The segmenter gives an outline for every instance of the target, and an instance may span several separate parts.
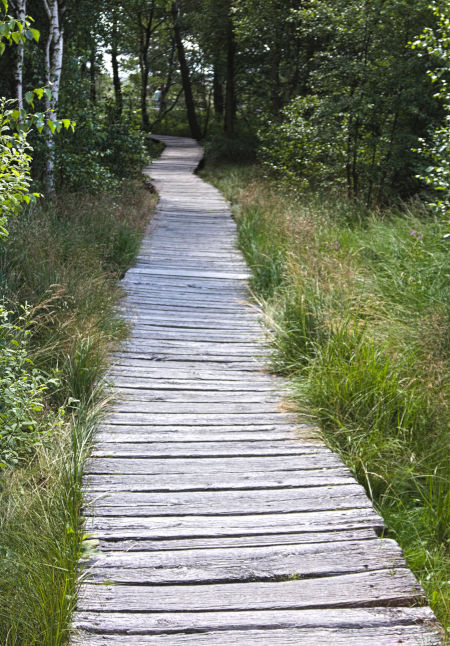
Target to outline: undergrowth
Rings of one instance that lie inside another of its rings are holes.
[[[61,646],[67,642],[77,589],[77,564],[80,556],[93,542],[83,532],[81,513],[81,480],[83,464],[89,450],[91,434],[108,400],[103,380],[109,352],[127,332],[125,323],[117,316],[115,305],[121,294],[118,281],[133,260],[156,198],[144,189],[142,182],[128,182],[116,193],[61,195],[52,203],[44,202],[32,208],[10,223],[10,236],[0,247],[0,289],[2,297],[0,347],[0,385],[15,404],[15,417],[9,409],[8,432],[0,437],[0,642],[6,646]]]
[[[251,285],[256,298],[262,303],[268,323],[273,370],[291,377],[292,395],[298,410],[318,423],[328,445],[342,456],[386,520],[390,535],[397,539],[440,621],[449,631],[450,527],[450,473],[448,413],[450,334],[448,241],[443,238],[443,225],[431,217],[418,202],[381,212],[369,212],[366,207],[335,196],[301,195],[285,192],[254,166],[209,165],[203,175],[218,186],[232,203],[238,226],[239,244],[253,272]]]

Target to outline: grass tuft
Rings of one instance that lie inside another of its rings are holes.
[[[424,587],[433,608],[448,633],[450,625],[450,538],[450,473],[448,409],[450,378],[448,242],[443,239],[443,225],[432,218],[418,202],[380,213],[335,195],[325,196],[290,193],[271,180],[256,166],[208,165],[202,175],[221,189],[232,204],[238,226],[239,244],[253,272],[252,289],[264,308],[269,328],[273,370],[291,377],[292,397],[299,412],[318,420],[325,442],[342,456],[388,523],[389,533],[401,543],[410,566]]]
[[[43,411],[62,408],[65,412],[62,422],[49,429],[43,442],[37,442],[15,468],[0,470],[0,642],[6,646],[63,646],[68,640],[71,614],[75,605],[78,582],[77,567],[80,556],[93,547],[83,531],[81,481],[84,461],[88,455],[92,434],[108,401],[103,379],[109,353],[126,334],[126,325],[118,316],[115,308],[121,293],[118,281],[133,260],[156,198],[144,189],[143,183],[128,182],[118,194],[62,195],[53,203],[43,203],[29,210],[11,224],[9,240],[0,248],[0,273],[2,294],[11,312],[20,315],[22,303],[28,302],[29,319],[27,351],[40,375],[57,376],[46,392]]]

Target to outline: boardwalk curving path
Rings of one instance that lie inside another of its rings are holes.
[[[263,371],[264,344],[258,312],[248,304],[247,268],[235,246],[235,226],[228,206],[220,193],[193,174],[203,152],[192,139],[159,137],[167,145],[161,158],[147,169],[161,198],[136,263],[122,282],[126,291],[125,310],[134,323],[132,335],[115,358],[112,375],[118,398],[98,434],[85,475],[87,530],[100,540],[101,553],[92,559],[79,595],[72,642],[76,646],[194,646],[318,646],[330,644],[337,646],[430,646],[442,643],[434,618],[395,541],[377,538],[383,525],[363,491],[337,457],[316,440],[281,407],[281,381]]]

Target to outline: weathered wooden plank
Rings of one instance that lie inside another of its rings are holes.
[[[238,309],[233,307],[225,308],[219,306],[213,309],[208,305],[197,306],[191,302],[172,304],[139,302],[138,296],[136,299],[127,301],[119,312],[133,327],[138,315],[139,321],[144,325],[155,323],[163,324],[166,328],[175,327],[171,324],[174,323],[179,327],[216,331],[225,330],[225,334],[231,334],[231,329],[244,333],[248,332],[255,333],[255,338],[249,344],[260,343],[256,337],[261,331],[261,326],[257,320],[239,318]],[[220,316],[221,321],[217,320]],[[198,317],[194,317],[197,313]]]
[[[180,457],[184,458],[199,457],[215,458],[219,457],[238,456],[254,457],[270,455],[270,456],[311,455],[323,454],[323,447],[308,444],[293,440],[275,441],[249,441],[245,442],[237,441],[210,441],[206,438],[199,442],[186,442],[182,441],[156,443],[151,436],[131,443],[124,442],[121,436],[115,438],[110,436],[110,442],[97,442],[91,454],[93,458],[102,457],[129,458],[149,458]]]
[[[264,340],[262,336],[255,333],[251,334],[226,331],[208,330],[195,330],[187,329],[183,330],[166,327],[162,327],[150,329],[148,326],[140,326],[134,325],[130,338],[135,339],[142,339],[165,340],[169,341],[174,340],[182,341],[211,342],[224,344],[231,343],[238,343],[249,344]]]
[[[281,488],[285,490],[296,487],[312,487],[326,485],[336,485],[353,483],[354,479],[348,469],[332,468],[328,469],[292,472],[284,471],[230,474],[225,478],[217,477],[217,473],[175,474],[138,475],[128,474],[114,474],[86,475],[84,482],[90,491],[191,491],[202,490],[220,491],[226,489],[276,489]]]
[[[110,552],[117,551],[137,552],[142,551],[157,551],[185,549],[216,549],[222,547],[226,548],[256,547],[267,545],[284,545],[317,544],[341,541],[357,541],[372,540],[377,537],[372,526],[347,529],[340,529],[317,532],[312,531],[246,535],[205,537],[190,536],[179,538],[167,538],[159,537],[155,539],[147,538],[136,539],[100,537],[99,544],[105,550]]]
[[[208,364],[212,362],[224,364],[224,369],[228,367],[237,367],[241,369],[246,366],[251,367],[251,353],[230,355],[226,353],[222,354],[214,353],[196,353],[193,351],[185,354],[169,348],[169,351],[157,351],[151,352],[147,351],[139,352],[139,350],[126,352],[114,353],[114,360],[120,360],[123,365],[135,365],[136,361],[138,366],[144,362],[148,363],[154,361],[168,361],[180,363],[195,362],[198,364]],[[257,358],[255,358],[253,370],[257,367]],[[262,364],[263,357],[261,355],[260,359]]]
[[[302,455],[250,457],[244,456],[222,457],[213,458],[207,457],[162,459],[158,458],[92,458],[87,461],[85,473],[105,473],[156,474],[168,474],[172,473],[181,474],[197,473],[201,470],[204,474],[209,473],[217,474],[217,479],[224,479],[224,474],[230,477],[234,473],[249,473],[253,472],[268,473],[272,471],[285,471],[290,472],[302,470],[322,469],[329,467],[342,467],[342,461],[330,451],[324,449],[319,452]]]
[[[127,364],[120,364],[116,362],[110,367],[109,374],[114,375],[139,376],[148,380],[152,379],[163,383],[168,380],[175,384],[179,381],[185,380],[198,382],[207,381],[217,385],[216,389],[231,382],[245,382],[249,388],[257,389],[261,383],[273,388],[273,381],[268,374],[258,371],[253,364],[228,365],[216,364],[212,362],[207,365],[191,362],[183,362],[176,366],[171,362],[163,362],[142,364],[142,362],[135,366],[131,366]]]
[[[273,392],[267,389],[261,390],[249,390],[240,392],[235,389],[231,390],[210,390],[206,388],[201,389],[198,383],[196,389],[191,390],[187,389],[165,390],[161,388],[153,388],[149,385],[145,386],[137,387],[132,379],[129,387],[120,384],[120,380],[114,379],[115,386],[111,387],[110,391],[114,396],[116,402],[128,402],[153,403],[157,402],[178,403],[184,404],[189,403],[213,403],[217,404],[224,403],[231,403],[235,404],[237,400],[241,404],[249,403],[254,404],[266,404],[270,403],[276,407],[280,402],[280,396]]]
[[[371,507],[370,502],[362,489],[359,485],[349,484],[350,485],[325,486],[317,488],[302,488],[258,490],[235,490],[184,492],[141,493],[125,491],[91,495],[87,496],[87,505],[84,510],[84,516],[96,515],[102,517],[111,516],[124,518],[128,516],[134,517],[169,516],[210,515],[265,514],[269,513],[286,514],[297,512],[314,512],[322,510],[356,509]]]
[[[259,429],[255,430],[239,431],[239,430],[224,432],[221,427],[214,427],[206,432],[204,430],[197,431],[195,430],[191,431],[185,427],[178,431],[171,429],[149,429],[140,427],[129,432],[122,430],[123,427],[112,426],[112,432],[101,431],[97,431],[95,438],[97,443],[146,443],[151,441],[156,443],[179,442],[193,443],[202,442],[208,443],[219,439],[226,446],[226,442],[255,441],[278,441],[282,444],[286,439],[287,435],[286,430],[266,431]]]
[[[257,415],[261,414],[272,415],[272,411],[277,412],[277,409],[280,405],[263,402],[244,402],[240,403],[232,402],[203,402],[187,401],[183,402],[159,401],[149,401],[120,397],[116,397],[111,408],[112,413],[165,414],[175,414],[179,415],[183,414],[196,415],[205,413],[209,414],[228,415],[244,414],[247,415]]]
[[[231,272],[233,271],[216,272],[212,271],[208,272],[190,270],[165,270],[157,267],[140,270],[140,273],[145,276],[166,276],[169,278],[173,277],[192,278],[190,277],[196,278],[222,280],[246,280],[252,275],[248,272]]]
[[[125,608],[129,611],[164,612],[176,612],[229,610],[294,609],[309,608],[366,607],[384,605],[396,606],[415,605],[424,601],[423,591],[410,571],[406,569],[393,570],[389,569],[354,574],[277,582],[266,582],[262,585],[258,583],[249,582],[244,586],[238,583],[197,585],[157,586],[133,586],[85,585],[80,593],[78,609],[99,612],[104,611],[108,612],[119,611]]]
[[[178,353],[189,354],[192,352],[200,352],[207,355],[212,353],[232,355],[233,354],[247,354],[250,356],[263,354],[264,350],[259,343],[253,342],[243,342],[230,340],[227,344],[219,341],[198,339],[160,340],[154,339],[150,336],[144,339],[131,336],[122,346],[125,352],[132,350],[151,351],[160,351],[167,352],[171,349],[175,349]]]
[[[404,567],[404,561],[401,550],[394,541],[374,541],[313,544],[234,548],[228,549],[200,549],[153,552],[113,552],[96,557],[86,564],[87,569],[84,580],[91,582],[102,581],[132,585],[185,584],[285,580],[316,576],[331,576]]]
[[[226,299],[226,302],[221,301],[209,302],[206,298],[192,296],[192,298],[168,298],[162,297],[158,298],[144,297],[138,293],[134,294],[131,291],[127,296],[127,304],[135,305],[140,309],[146,308],[151,309],[155,306],[159,310],[163,309],[173,311],[188,311],[193,310],[200,313],[205,310],[209,312],[226,313],[239,313],[241,306],[239,299],[235,298]]]
[[[260,535],[273,533],[312,532],[354,529],[369,527],[381,532],[384,525],[382,520],[371,508],[359,508],[347,510],[322,511],[303,513],[220,516],[209,515],[205,516],[157,517],[89,517],[85,520],[87,532],[94,532],[97,537],[111,540],[128,539],[141,540],[150,539],[220,537],[243,535]]]
[[[76,617],[76,627],[94,632],[103,631],[112,634],[158,635],[184,633],[191,631],[199,638],[203,632],[252,630],[306,629],[313,638],[317,629],[335,630],[338,636],[341,629],[348,635],[346,631],[351,630],[363,635],[366,628],[375,631],[391,630],[393,637],[395,629],[411,630],[416,637],[415,628],[419,630],[434,619],[428,608],[377,608],[348,608],[320,610],[314,609],[307,610],[253,611],[194,613],[159,614],[155,613],[145,615],[132,613],[120,616],[113,613],[78,613]],[[308,642],[314,646],[332,643],[324,640],[323,642]],[[222,637],[226,639],[226,634],[222,632]],[[264,636],[260,643],[265,644]],[[374,641],[372,646],[379,646]],[[388,645],[393,646],[394,641]]]
[[[154,427],[150,424],[146,426],[122,425],[109,424],[105,422],[100,427],[103,431],[118,434],[124,433],[149,434],[149,438],[156,437],[155,433],[171,433],[175,434],[186,433],[188,437],[191,432],[201,434],[201,439],[217,439],[217,435],[228,434],[232,434],[242,432],[250,433],[259,432],[266,434],[262,439],[266,439],[270,440],[273,437],[270,432],[281,432],[286,439],[307,439],[309,442],[309,434],[313,428],[308,425],[302,424],[295,425],[291,424],[249,424],[225,426],[206,426],[171,425],[164,427],[158,426]],[[233,436],[230,440],[238,438]]]
[[[301,629],[290,628],[282,629],[272,629],[265,627],[261,629],[223,632],[223,630],[194,633],[160,634],[156,636],[141,635],[125,637],[127,646],[144,646],[148,645],[161,646],[200,646],[204,644],[210,646],[260,646],[270,638],[270,646],[315,646],[329,644],[337,646],[436,646],[442,643],[437,629],[420,626],[376,627],[359,627],[352,629],[345,627],[334,629],[313,628]],[[123,635],[112,634],[98,635],[80,635],[72,642],[74,646],[106,646],[123,646]]]
[[[172,425],[203,426],[222,425],[226,426],[252,424],[263,424],[294,423],[294,417],[286,413],[279,412],[265,413],[258,412],[246,413],[241,412],[237,413],[218,414],[212,413],[193,414],[185,413],[172,413],[170,416],[164,413],[113,412],[108,417],[109,424],[125,424],[163,426]]]

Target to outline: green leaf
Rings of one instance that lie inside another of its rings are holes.
[[[16,32],[12,32],[11,35],[12,38],[16,44],[19,44],[20,40],[21,42],[21,37],[20,33]]]
[[[44,94],[44,89],[42,88],[35,88],[34,91],[35,94],[37,95],[38,99],[42,99],[42,98]]]
[[[25,99],[29,105],[33,106],[34,98],[33,92],[32,91],[28,91],[25,95]]]
[[[66,129],[67,129],[71,126],[71,122],[70,119],[62,119],[61,122]]]
[[[2,42],[0,42],[0,56],[4,53],[5,49],[5,44]]]
[[[31,32],[32,36],[36,42],[39,42],[40,34],[40,33],[37,29],[31,28],[28,30]]]
[[[54,121],[51,119],[47,119],[47,124],[53,135],[54,131],[55,133],[56,127]]]

